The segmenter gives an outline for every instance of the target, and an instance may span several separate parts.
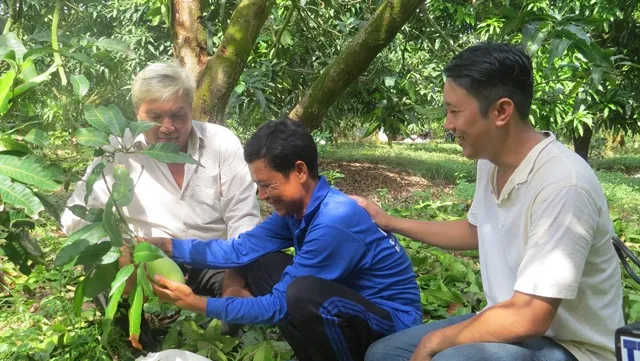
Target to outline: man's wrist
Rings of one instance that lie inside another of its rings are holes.
[[[170,238],[166,238],[163,242],[161,247],[167,256],[171,257],[172,255],[172,244],[173,240]]]
[[[204,314],[206,313],[207,299],[206,297],[202,297],[194,294],[188,298],[183,306],[183,308],[193,312]]]

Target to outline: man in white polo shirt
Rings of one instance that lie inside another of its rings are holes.
[[[537,132],[528,121],[533,92],[532,60],[520,49],[508,44],[484,43],[467,48],[455,57],[444,69],[447,78],[443,93],[447,113],[445,127],[454,132],[465,156],[478,160],[475,196],[467,220],[436,222],[400,219],[389,216],[373,203],[359,198],[360,204],[368,210],[380,227],[432,245],[454,250],[479,249],[481,272],[487,306],[482,312],[421,325],[386,337],[373,344],[367,352],[366,361],[443,361],[518,360],[573,361],[614,360],[614,330],[623,325],[621,274],[611,240],[614,233],[605,197],[595,174],[585,161],[558,141],[549,132]]]

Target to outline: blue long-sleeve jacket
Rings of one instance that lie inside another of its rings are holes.
[[[291,216],[282,217],[275,213],[253,229],[244,233],[233,239],[201,241],[192,239],[172,241],[172,258],[178,262],[201,268],[233,268],[248,264],[266,254],[294,246],[295,252],[292,265],[286,268],[279,283],[275,285],[271,294],[254,298],[208,298],[206,312],[207,316],[234,323],[253,324],[276,324],[287,317],[286,289],[297,276],[311,275],[339,283],[357,292],[389,312],[393,319],[396,331],[420,324],[422,315],[419,291],[413,270],[406,252],[393,235],[378,228],[366,211],[353,200],[331,186],[321,177],[315,188],[302,220]]]

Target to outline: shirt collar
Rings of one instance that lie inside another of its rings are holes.
[[[546,138],[535,146],[528,154],[523,160],[519,166],[517,167],[513,176],[516,184],[525,183],[532,171],[536,161],[541,152],[550,144],[556,140],[556,138],[554,134],[548,131],[542,131],[542,133]]]
[[[317,212],[317,210],[322,202],[325,198],[329,191],[330,191],[331,187],[323,176],[320,176],[315,188],[312,193],[311,197],[303,215],[303,223],[307,223]]]

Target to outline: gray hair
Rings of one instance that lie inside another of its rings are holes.
[[[176,96],[183,96],[186,102],[191,106],[194,99],[195,85],[195,81],[188,71],[179,65],[174,63],[153,63],[144,68],[141,72],[136,75],[131,87],[133,106],[137,112],[145,101],[152,100],[166,101]]]

